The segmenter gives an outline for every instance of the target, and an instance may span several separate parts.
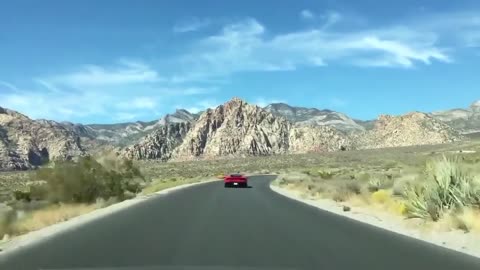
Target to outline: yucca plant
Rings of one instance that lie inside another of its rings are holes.
[[[407,199],[405,206],[408,217],[413,218],[428,218],[429,216],[428,205],[428,201],[426,197],[426,191],[424,186],[418,185],[410,185],[405,188],[405,196]]]
[[[414,217],[420,217],[424,218],[429,216],[434,220],[438,220],[444,212],[461,208],[467,206],[479,205],[480,199],[480,185],[467,171],[462,165],[461,161],[456,158],[448,158],[444,156],[441,160],[437,160],[427,163],[425,174],[426,178],[425,182],[416,186],[408,187],[405,194],[407,199],[406,209],[409,216]]]

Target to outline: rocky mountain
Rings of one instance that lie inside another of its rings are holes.
[[[215,108],[206,110],[200,116],[181,109],[156,121],[115,124],[109,125],[85,125],[45,120],[33,120],[24,115],[11,110],[0,108],[0,170],[23,169],[31,168],[53,159],[68,159],[85,153],[84,145],[88,146],[90,152],[104,147],[117,152],[122,156],[135,159],[182,160],[257,155],[270,155],[288,153],[323,152],[356,149],[378,148],[443,143],[459,140],[463,138],[452,126],[458,126],[466,130],[474,130],[474,123],[480,113],[480,102],[476,102],[468,109],[428,114],[416,112],[401,116],[382,115],[377,120],[369,121],[354,120],[340,113],[332,111],[294,107],[279,103],[262,108],[248,104],[240,99],[235,98]]]
[[[125,157],[133,159],[158,159],[164,161],[169,160],[174,149],[182,143],[187,133],[191,129],[191,124],[187,122],[176,122],[172,123],[167,123],[154,131],[145,137],[139,142],[122,150],[120,154]]]
[[[445,111],[433,112],[431,115],[435,118],[447,124],[453,128],[458,130],[465,134],[477,132],[480,132],[480,100],[473,103],[469,108],[465,109],[454,109]]]
[[[284,103],[274,103],[265,107],[264,109],[276,116],[284,117],[289,121],[296,124],[298,126],[307,126],[311,125],[324,126],[330,126],[345,132],[364,131],[365,127],[346,115],[342,113],[329,110],[321,110],[314,108],[294,107]]]
[[[353,138],[356,143],[356,147],[361,149],[393,147],[418,145],[441,144],[460,140],[463,138],[460,133],[443,122],[436,119],[428,114],[418,112],[414,112],[401,116],[397,116],[381,115],[377,120],[373,129],[363,133],[354,135]]]
[[[54,121],[42,120],[35,121],[20,113],[0,107],[0,170],[13,170],[28,169],[43,164],[49,160],[68,159],[84,154],[84,151],[81,145],[79,136],[75,133],[65,128],[60,124]]]
[[[353,145],[351,138],[331,127],[327,126],[302,126],[290,129],[289,136],[289,152],[294,153],[323,152],[329,152],[350,150],[354,149],[352,145]]]
[[[165,132],[152,136],[148,136],[138,144],[126,150],[126,155],[136,158],[147,158],[153,156],[159,156],[164,160],[171,156],[175,160],[189,160],[199,158],[212,158],[236,156],[263,155],[281,154],[292,152],[296,153],[313,151],[318,152],[333,151],[350,148],[350,142],[348,137],[334,129],[326,126],[320,127],[310,126],[296,127],[284,118],[275,116],[262,108],[248,104],[240,99],[235,98],[230,101],[213,109],[209,109],[201,115],[186,134],[183,132],[187,129],[179,129],[175,128],[175,132],[169,134],[174,138],[166,139],[169,135]],[[167,152],[181,141],[181,143],[171,153]],[[172,143],[164,145],[167,141]]]
[[[209,109],[202,114],[191,130],[187,135],[184,141],[174,152],[173,157],[178,160],[190,159],[202,156],[206,158],[222,156],[241,155],[262,155],[286,153],[288,149],[288,134],[291,124],[284,119],[276,117],[259,107],[250,105],[237,98],[235,98],[230,101],[213,109]]]
[[[92,149],[102,145],[111,145],[125,147],[133,144],[137,142],[142,138],[158,129],[162,129],[166,125],[177,123],[192,123],[197,119],[199,115],[190,113],[187,110],[179,109],[172,114],[168,114],[158,120],[147,122],[140,121],[114,124],[88,124],[90,125],[75,124],[68,122],[63,122],[62,125],[67,129],[77,134],[81,137],[83,143],[87,148]]]

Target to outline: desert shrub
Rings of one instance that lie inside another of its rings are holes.
[[[332,179],[334,175],[334,173],[333,172],[325,171],[318,171],[318,176],[319,176],[323,179]]]
[[[369,181],[371,176],[369,175],[371,174],[365,173],[361,173],[355,178],[358,179],[360,181],[366,182]]]
[[[46,193],[47,198],[54,202],[72,202],[76,203],[85,202],[93,202],[98,198],[102,198],[106,199],[113,197],[124,199],[126,192],[137,193],[141,190],[140,184],[143,177],[131,160],[120,160],[110,161],[106,167],[91,157],[80,157],[77,162],[68,161],[58,162],[51,168],[42,168],[37,171],[35,177],[38,180],[42,180],[46,181]]]
[[[25,201],[30,202],[31,200],[31,196],[30,191],[19,190],[15,190],[13,193],[15,200],[21,201]]]
[[[331,179],[332,179],[335,174],[334,173],[334,172],[326,170],[313,168],[313,169],[302,171],[306,174],[310,176],[317,177],[319,177],[326,180]]]
[[[336,187],[333,192],[332,199],[337,202],[344,202],[350,198],[352,194],[347,188],[343,187]]]
[[[392,194],[396,196],[405,196],[406,190],[411,183],[414,182],[415,178],[415,176],[411,176],[407,175],[394,181],[392,189]]]
[[[368,190],[371,192],[375,192],[382,189],[386,189],[392,187],[393,185],[393,181],[391,178],[385,177],[373,177],[375,178],[371,178],[368,182]]]
[[[425,172],[425,182],[408,187],[406,191],[406,196],[407,200],[406,207],[407,214],[412,217],[430,218],[436,222],[446,211],[460,209],[464,207],[480,206],[480,184],[468,172],[462,165],[460,160],[453,158],[449,159],[444,156],[442,159],[433,161],[427,164]]]
[[[348,191],[352,193],[357,195],[362,193],[362,188],[359,182],[355,181],[351,181],[347,183],[346,182],[345,186]]]

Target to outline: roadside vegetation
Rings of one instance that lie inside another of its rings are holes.
[[[355,167],[331,168],[325,166],[303,170],[295,170],[284,173],[278,177],[274,184],[284,188],[299,192],[301,197],[311,199],[330,199],[342,204],[351,206],[372,207],[380,211],[386,211],[396,215],[402,216],[406,219],[417,219],[422,220],[424,224],[435,224],[440,228],[447,230],[458,229],[468,232],[472,231],[480,233],[480,154],[471,152],[464,154],[458,152],[429,157],[422,163],[417,166],[407,165],[401,162],[385,161],[381,167],[371,166],[372,167],[363,166],[361,170]]]
[[[468,231],[480,231],[478,186],[480,171],[480,140],[440,145],[422,146],[327,153],[317,153],[193,161],[186,162],[130,161],[118,159],[112,154],[101,153],[91,157],[83,157],[75,162],[59,162],[34,171],[0,173],[0,201],[17,211],[3,211],[0,204],[0,241],[3,234],[14,235],[37,229],[138,195],[148,195],[173,186],[198,182],[205,178],[212,179],[227,173],[238,172],[256,174],[278,174],[276,185],[298,191],[305,197],[316,199],[325,198],[352,205],[370,206],[408,218],[418,219]]]
[[[13,191],[11,195],[11,200],[7,202],[11,209],[0,212],[0,235],[15,235],[38,229],[58,222],[67,220],[71,218],[110,204],[134,197],[146,186],[146,181],[139,168],[130,160],[118,159],[111,157],[96,158],[89,156],[79,158],[76,162],[66,161],[53,163],[28,174],[28,182]]]

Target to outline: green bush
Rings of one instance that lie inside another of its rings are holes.
[[[31,196],[30,191],[16,190],[13,193],[15,200],[21,201],[25,201],[30,202],[31,200]]]
[[[426,179],[423,183],[409,186],[406,191],[407,204],[406,205],[407,214],[411,217],[430,218],[435,221],[439,219],[444,213],[450,210],[457,210],[467,206],[480,206],[480,184],[465,168],[459,159],[449,159],[443,156],[443,159],[433,161],[427,164],[425,175]]]
[[[69,161],[57,162],[52,168],[42,168],[37,171],[35,176],[36,180],[41,180],[46,181],[46,194],[47,198],[54,202],[93,202],[98,198],[108,199],[114,197],[123,200],[127,192],[133,193],[137,193],[141,190],[140,183],[143,177],[131,160],[108,160],[108,165],[104,166],[91,157],[82,157],[76,162]]]

